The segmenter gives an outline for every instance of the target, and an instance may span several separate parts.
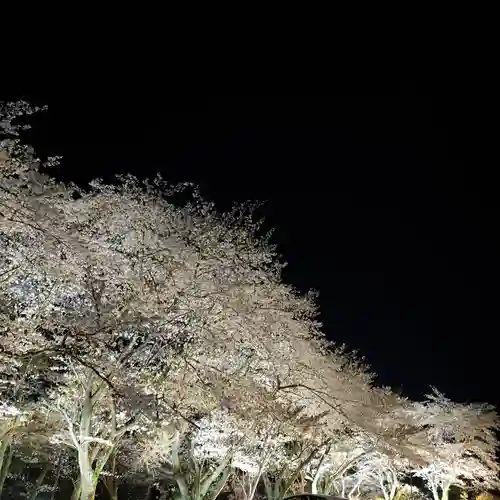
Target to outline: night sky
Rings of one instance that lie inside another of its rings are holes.
[[[158,170],[169,181],[193,180],[222,209],[230,207],[233,201],[253,200],[267,201],[259,213],[275,231],[273,239],[288,264],[284,279],[301,290],[318,289],[323,326],[328,337],[360,351],[378,374],[380,383],[402,389],[409,397],[420,397],[433,384],[454,399],[499,401],[496,390],[499,280],[497,229],[497,195],[487,151],[489,142],[482,119],[485,112],[473,91],[442,83],[399,82],[383,88],[358,89],[328,97],[213,97],[127,91],[127,95],[94,91],[83,96],[80,92],[24,94],[39,104],[48,103],[50,112],[40,115],[28,137],[40,154],[65,155],[57,175],[79,182],[126,172],[153,177]]]

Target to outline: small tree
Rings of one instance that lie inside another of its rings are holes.
[[[373,452],[373,444],[366,440],[362,434],[351,433],[339,436],[325,447],[324,453],[321,454],[310,464],[306,478],[311,482],[311,493],[322,493],[328,495],[346,496],[348,492],[346,490],[346,479],[351,476],[357,465],[362,459]]]
[[[428,464],[415,469],[414,474],[425,481],[432,493],[435,500],[447,500],[451,486],[494,487],[498,485],[498,476],[500,468],[496,458],[497,440],[494,432],[499,428],[498,417],[492,406],[484,404],[466,404],[453,402],[434,388],[425,402],[414,404],[414,417],[425,430],[430,444],[430,448],[419,452]]]
[[[394,457],[390,457],[378,451],[376,451],[363,457],[356,465],[356,471],[354,475],[358,478],[360,486],[362,484],[371,489],[377,489],[381,491],[385,500],[394,500],[398,491],[401,486],[401,478],[410,471],[408,460],[398,459]]]

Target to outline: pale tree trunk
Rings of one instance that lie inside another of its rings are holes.
[[[93,404],[92,397],[92,378],[89,377],[85,391],[85,396],[84,403],[80,418],[79,427],[79,436],[75,434],[73,423],[70,417],[61,407],[57,410],[62,414],[66,421],[69,434],[74,447],[77,451],[79,471],[79,478],[75,484],[71,500],[93,500],[95,495],[95,489],[96,483],[93,472],[92,465],[92,460],[90,456],[89,449],[91,439],[92,409]]]
[[[90,443],[86,440],[90,438],[91,434],[92,402],[89,393],[85,402],[80,423],[80,435],[78,451],[78,459],[80,474],[80,500],[94,500],[96,483],[92,466],[92,462],[89,449]]]
[[[346,478],[342,477],[341,482],[342,486],[341,497],[344,498],[345,498],[345,493],[346,488],[345,479]]]
[[[311,486],[311,494],[318,494],[318,482],[320,478],[321,467],[323,463],[325,458],[330,451],[331,449],[331,444],[329,444],[322,455],[318,465],[315,473],[312,479]]]
[[[397,489],[398,483],[396,482],[394,482],[391,488],[390,495],[390,500],[393,500],[395,497]]]
[[[210,500],[215,500],[224,487],[229,477],[230,469],[229,465],[231,461],[232,455],[228,455],[210,476],[200,483],[198,488],[196,488],[196,498],[193,500],[203,500],[207,495],[210,489],[213,488],[210,496]]]
[[[293,486],[304,471],[305,469],[311,462],[318,451],[328,444],[329,440],[328,440],[311,450],[295,468],[291,470],[285,466],[282,470],[278,478],[272,483],[266,473],[262,473],[262,477],[266,491],[267,499],[270,500],[282,500],[290,491]]]
[[[257,476],[255,477],[250,485],[249,492],[247,496],[246,494],[246,500],[253,500],[258,485],[264,471],[264,464],[261,464]]]
[[[381,488],[385,500],[393,500],[396,494],[397,488],[399,484],[396,473],[393,469],[388,469],[387,471],[383,471],[381,476],[379,479],[379,484]]]
[[[449,492],[450,486],[448,483],[442,490],[442,493],[441,500],[448,500],[449,496]]]
[[[175,478],[177,485],[179,489],[180,498],[183,500],[188,500],[190,496],[189,493],[189,489],[183,476],[176,476]]]
[[[442,486],[439,488],[438,487],[434,481],[429,481],[429,484],[433,495],[433,499],[436,500],[448,500],[449,498],[449,492],[451,485],[451,483],[446,483]],[[440,488],[441,490],[441,495],[439,494],[439,490]]]
[[[272,483],[268,477],[267,473],[264,473],[262,477],[263,479],[266,495],[267,500],[277,500],[278,495],[279,481],[275,481],[274,484]]]
[[[433,495],[433,500],[441,500],[439,495],[437,487],[434,482],[431,482],[430,484],[432,493]]]
[[[381,489],[385,500],[393,500],[396,494],[397,489],[397,485],[396,484],[392,484],[389,490],[384,484],[381,484]]]
[[[111,396],[111,409],[112,421],[111,440],[98,439],[92,436],[92,419],[94,406],[107,394],[110,382],[105,378],[90,372],[85,381],[81,381],[84,397],[83,407],[80,419],[80,432],[78,438],[74,433],[73,424],[67,414],[63,413],[67,421],[69,430],[74,446],[78,452],[78,458],[80,477],[75,486],[72,500],[94,500],[96,488],[102,471],[116,446],[133,422],[127,424],[118,431],[116,419],[116,410],[114,398]],[[130,344],[130,348],[121,357],[120,361],[124,361],[130,353],[135,342],[135,338]],[[91,442],[96,444],[94,452],[90,454],[89,446]],[[110,448],[106,451],[97,445],[98,442]],[[95,381],[98,386],[93,390]],[[94,469],[93,464],[97,464]]]
[[[112,418],[111,441],[98,438],[92,436],[92,424],[93,408],[97,401],[97,397],[102,398],[105,394],[105,387],[103,382],[92,395],[93,379],[90,375],[85,391],[85,397],[79,424],[79,436],[75,434],[71,419],[63,410],[59,409],[66,419],[70,435],[78,454],[79,476],[71,500],[94,500],[97,486],[101,473],[123,435],[131,424],[124,426],[117,433],[116,418],[116,412],[113,399],[111,407]],[[94,446],[92,453],[90,449],[91,442]]]
[[[98,478],[95,477],[94,471],[92,465],[93,461],[89,451],[90,444],[89,440],[92,435],[92,416],[94,403],[92,393],[93,379],[92,375],[89,380],[85,395],[85,399],[80,421],[80,430],[78,452],[78,460],[79,464],[81,485],[80,500],[94,500],[97,483]]]
[[[86,444],[80,445],[78,452],[78,457],[80,473],[80,500],[93,500],[94,496],[93,476],[91,464],[89,462],[89,443],[84,443]]]
[[[176,429],[176,437],[173,443],[171,454],[171,458],[172,470],[173,476],[177,484],[179,491],[180,498],[183,500],[187,500],[189,497],[189,490],[186,482],[184,477],[181,473],[180,464],[179,450],[181,442],[181,433]]]
[[[77,451],[79,471],[79,477],[75,484],[71,500],[93,500],[95,491],[94,480],[92,466],[92,461],[89,452],[89,444],[91,421],[91,408],[90,391],[87,390],[86,398],[80,421],[80,432],[78,436],[75,434],[73,424],[70,418],[65,411],[59,408],[59,410],[66,420],[68,427],[68,431],[74,446]]]
[[[318,492],[318,486],[317,488],[319,477],[319,473],[316,473],[311,483],[311,494],[317,494]]]
[[[195,472],[194,485],[191,478],[181,470],[179,450],[182,437],[181,433],[177,430],[171,453],[171,472],[174,479],[176,481],[179,492],[179,497],[183,500],[203,500],[208,494],[211,488],[213,490],[209,500],[214,500],[222,490],[228,480],[232,455],[228,454],[224,460],[219,465],[211,475],[203,475],[203,466],[199,464],[193,456],[191,457]]]
[[[259,464],[259,468],[257,473],[255,477],[247,476],[249,479],[247,484],[242,483],[242,488],[245,496],[245,500],[253,500],[259,483],[264,472],[271,455],[270,450],[267,450]],[[268,442],[266,438],[266,442],[264,445]]]
[[[354,494],[357,489],[358,491],[358,497],[359,495],[359,488],[363,480],[363,478],[360,478],[348,494],[348,498],[350,499],[357,498]]]

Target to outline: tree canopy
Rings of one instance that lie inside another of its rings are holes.
[[[393,500],[410,476],[419,477],[436,500],[446,500],[451,487],[489,489],[498,485],[497,438],[498,416],[489,405],[455,403],[434,389],[424,402],[414,402],[386,388],[377,387],[369,367],[354,352],[323,337],[313,293],[302,295],[281,279],[284,263],[254,217],[253,203],[239,205],[222,214],[189,183],[172,185],[160,178],[143,181],[126,174],[109,185],[96,178],[87,188],[53,179],[49,169],[59,158],[41,162],[20,139],[16,118],[38,110],[24,102],[0,104],[0,490],[23,483],[23,495],[33,500],[47,493],[67,499],[69,487],[73,500],[89,500],[98,495],[116,500],[125,488],[136,488],[135,498],[176,496],[185,500],[203,500],[227,492],[245,500],[264,495],[279,500],[294,492],[311,491],[357,498],[383,494],[386,500]],[[187,193],[187,204],[175,203],[179,193]]]

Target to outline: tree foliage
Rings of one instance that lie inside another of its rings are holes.
[[[424,402],[412,402],[386,388],[376,387],[370,369],[354,353],[323,338],[313,294],[301,295],[281,279],[283,264],[253,215],[253,204],[247,203],[221,214],[190,184],[171,185],[159,178],[143,182],[131,176],[120,177],[111,185],[95,179],[87,189],[53,179],[49,168],[58,158],[43,163],[19,140],[15,117],[36,111],[24,102],[0,106],[0,290],[0,489],[22,476],[28,499],[47,491],[54,496],[71,480],[73,500],[91,500],[100,489],[116,500],[123,482],[144,486],[144,494],[177,495],[186,500],[213,499],[226,489],[245,500],[264,494],[274,500],[304,490],[354,497],[373,492],[393,500],[403,486],[404,476],[412,473],[425,481],[436,500],[444,500],[451,486],[496,486],[499,465],[495,462],[497,414],[487,405],[453,403],[435,390]],[[192,192],[184,206],[174,203],[178,193]]]

